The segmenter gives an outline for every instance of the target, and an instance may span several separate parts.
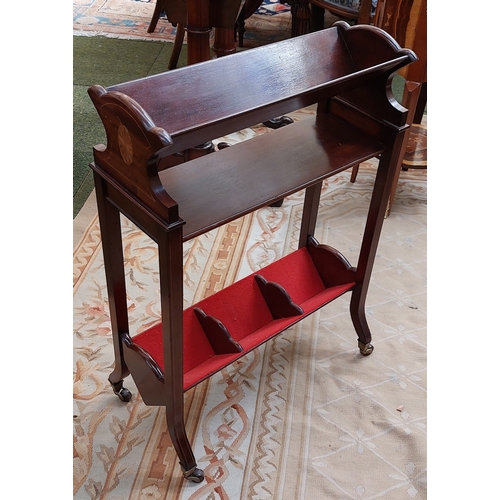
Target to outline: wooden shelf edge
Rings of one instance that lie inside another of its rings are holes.
[[[208,155],[164,170],[159,173],[160,180],[169,197],[175,200],[180,208],[180,216],[186,224],[183,229],[183,240],[188,240],[295,193],[333,175],[378,155],[385,150],[385,146],[344,121],[333,116],[321,114],[313,116]],[[275,145],[284,143],[292,146],[284,151]],[[231,196],[220,196],[231,191]]]

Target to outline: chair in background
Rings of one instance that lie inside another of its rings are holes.
[[[218,57],[232,53],[236,51],[235,42],[235,29],[236,21],[244,6],[245,0],[221,0],[209,3],[209,25],[200,30],[198,26],[190,32],[188,24],[188,5],[185,0],[157,0],[155,9],[148,29],[148,33],[154,32],[162,12],[166,14],[168,22],[177,28],[174,45],[168,66],[170,70],[176,68],[181,50],[186,30],[188,31],[188,41],[191,34],[196,46],[188,47],[188,64],[200,62],[209,58],[208,36],[211,29],[215,27],[214,51]],[[202,15],[195,10],[193,17],[199,22],[198,16]]]
[[[262,0],[245,0],[244,5],[238,17],[235,27],[238,39],[238,46],[243,47],[244,43],[243,39],[245,30],[245,20],[247,19],[255,13],[262,3]]]
[[[375,11],[377,0],[311,0],[310,31],[316,31],[324,28],[324,16],[325,10],[342,19],[350,20],[357,24],[371,24]]]
[[[290,0],[292,23],[291,36],[299,36],[309,32],[317,31],[324,28],[324,20],[325,10],[343,20],[351,21],[356,24],[371,24],[374,16],[377,0]]]
[[[326,9],[337,17],[359,24],[372,24],[386,31],[403,47],[412,49],[420,59],[404,69],[400,74],[405,80],[404,89],[401,104],[408,109],[407,122],[411,127],[406,131],[399,162],[404,171],[410,168],[427,168],[425,148],[420,147],[426,143],[426,128],[416,125],[421,123],[427,99],[427,0],[291,0],[292,27],[291,36],[297,36],[324,29],[324,14]],[[400,168],[392,187],[386,216],[389,215],[397,186]],[[352,167],[351,183],[355,181],[360,165]]]
[[[185,33],[186,14],[185,5],[175,2],[165,2],[162,0],[157,0],[154,12],[147,31],[149,33],[153,33],[156,28],[157,24],[162,13],[166,13],[168,9],[168,20],[176,29],[176,34],[172,51],[168,66],[169,70],[176,68],[182,47]],[[167,6],[167,10],[165,10],[165,5]]]
[[[403,170],[410,168],[427,168],[426,152],[422,156],[422,149],[419,149],[419,145],[426,145],[426,128],[418,126],[423,117],[427,99],[427,0],[379,0],[373,21],[374,25],[379,27],[388,33],[403,47],[411,49],[415,52],[419,59],[400,72],[405,81],[401,104],[408,109],[407,122],[410,126],[405,135],[399,159],[399,163]],[[389,215],[396,190],[401,169],[399,168],[392,186],[386,216]],[[354,166],[351,176],[351,182],[355,181],[359,166]]]

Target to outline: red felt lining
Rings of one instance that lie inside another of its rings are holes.
[[[319,308],[354,287],[354,281],[329,288],[325,287],[318,273],[307,248],[302,248],[256,272],[267,280],[278,283],[285,288],[293,302],[303,308],[304,314],[281,319],[273,319],[253,274],[248,276],[185,310],[183,316],[183,335],[184,389],[186,390],[229,364],[251,350]],[[224,324],[232,338],[239,342],[244,349],[242,353],[216,355],[194,312],[195,307],[202,309],[205,314],[212,316]],[[133,338],[134,342],[148,352],[163,370],[162,325],[158,324]]]
[[[257,283],[252,274],[224,289],[223,293],[219,292],[198,303],[196,307],[202,309],[206,314],[214,317],[223,323],[233,338],[238,341],[254,331],[261,328],[273,320],[273,318],[261,293]]]

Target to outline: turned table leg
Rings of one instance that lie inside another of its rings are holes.
[[[308,33],[310,28],[310,11],[309,2],[306,0],[293,0],[291,4],[291,15],[292,19],[291,36],[293,37],[302,35]]]
[[[210,38],[211,28],[209,20],[209,0],[186,0],[187,16],[186,30],[187,34],[187,64],[190,65],[209,60],[210,58]]]
[[[214,33],[214,39],[213,50],[217,58],[218,57],[222,57],[236,52],[236,48],[235,35],[234,29],[220,28],[215,28]]]

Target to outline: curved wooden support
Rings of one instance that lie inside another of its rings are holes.
[[[161,0],[157,0],[153,14],[149,26],[147,30],[148,33],[153,33],[156,27],[162,11],[163,10],[163,6]]]
[[[324,284],[327,288],[354,281],[355,269],[339,251],[329,246],[320,244],[313,236],[309,236],[307,247],[316,268]]]
[[[128,348],[132,350],[136,353],[142,358],[144,362],[151,371],[160,382],[164,383],[164,376],[163,372],[155,360],[151,356],[150,354],[139,346],[134,343],[132,339],[128,334],[124,333],[121,337],[123,342]]]
[[[123,356],[145,404],[152,406],[162,406],[168,404],[165,394],[165,380],[163,371],[158,364],[146,350],[134,343],[133,339],[126,333],[122,333],[121,340],[124,345]]]
[[[172,51],[170,59],[168,65],[168,69],[171,70],[176,69],[182,48],[185,35],[185,27],[183,24],[177,23],[176,30],[176,34]]]
[[[358,336],[358,346],[363,355],[371,354],[373,347],[371,344],[372,336],[366,318],[365,306],[366,290],[363,290],[363,283],[355,287],[352,292],[350,304],[350,313],[354,328]]]
[[[168,133],[163,129],[155,126],[151,118],[137,102],[125,94],[115,91],[106,91],[102,86],[94,85],[87,91],[95,106],[104,126],[107,137],[107,146],[101,145],[94,146],[94,159],[97,167],[117,181],[161,217],[169,224],[179,222],[178,208],[177,204],[166,192],[158,177],[157,158],[157,152],[171,145],[172,141]]]
[[[338,28],[339,34],[350,49],[350,54],[358,70],[372,68],[385,61],[393,59],[395,54],[402,57],[402,67],[419,59],[411,49],[402,48],[394,38],[386,32],[378,27],[361,24],[350,26],[346,21],[338,21],[333,25]],[[355,49],[361,49],[362,46],[364,49],[363,53]]]
[[[305,314],[302,308],[293,302],[290,296],[284,287],[277,283],[266,280],[263,276],[256,274],[254,277],[257,283],[267,305],[274,319],[278,319]]]
[[[184,477],[190,481],[198,483],[204,480],[204,474],[202,470],[198,468],[194,454],[188,439],[185,427],[183,413],[183,405],[177,406],[174,402],[170,402],[165,406],[166,414],[167,426],[171,440],[180,462]]]
[[[229,332],[222,322],[212,316],[207,315],[202,309],[195,307],[194,310],[197,318],[202,326],[206,336],[210,343],[215,354],[223,354],[238,353],[243,351],[242,347],[236,340],[232,338]]]
[[[392,93],[392,76],[399,69],[418,59],[413,51],[401,47],[394,38],[381,29],[374,26],[361,24],[351,26],[344,21],[339,21],[334,24],[338,29],[339,34],[349,48],[357,71],[373,68],[369,84],[369,90],[365,85],[340,95],[346,100],[367,112],[401,127],[406,125],[407,111],[405,107],[401,106]],[[388,60],[399,61],[399,64],[394,65],[388,70],[383,68],[383,62]],[[385,96],[384,99],[374,98],[375,95]],[[381,68],[377,71],[373,71],[379,64]]]
[[[208,141],[204,143],[177,153],[159,158],[157,168],[159,172],[172,167],[203,156],[211,153],[215,151],[215,147],[212,141]]]

